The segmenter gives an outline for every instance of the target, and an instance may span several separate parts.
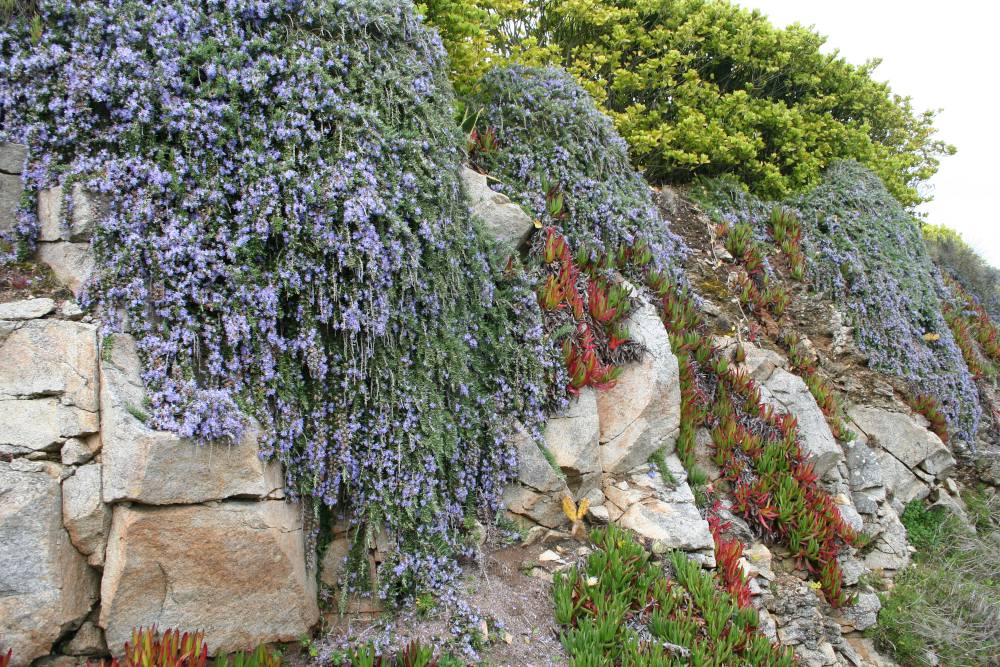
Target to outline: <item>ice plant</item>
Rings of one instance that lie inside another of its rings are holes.
[[[940,409],[938,402],[933,396],[925,394],[921,394],[908,400],[908,404],[913,410],[926,418],[930,424],[930,430],[936,434],[946,445],[949,441],[949,437],[948,426],[946,418]]]
[[[738,539],[725,537],[723,531],[727,529],[728,525],[721,521],[716,514],[711,514],[709,520],[709,524],[715,545],[715,553],[718,573],[724,587],[733,597],[739,607],[744,608],[749,607],[751,600],[751,594],[746,575],[740,562],[743,555],[743,545]]]
[[[160,634],[155,627],[133,629],[130,640],[125,643],[122,652],[123,658],[112,658],[110,662],[103,660],[97,663],[98,667],[205,667],[208,656],[208,649],[203,632],[183,633],[176,629],[167,630]],[[252,667],[273,667],[266,664],[259,664]]]
[[[760,666],[790,667],[795,663],[791,650],[773,645],[758,629],[759,619],[754,609],[741,607],[728,591],[720,587],[718,580],[680,552],[672,552],[667,559],[674,576],[666,576],[663,569],[652,561],[649,554],[624,531],[613,525],[595,530],[591,534],[595,549],[583,564],[556,575],[553,584],[555,616],[561,628],[560,640],[572,664],[613,664],[644,666],[672,664],[734,664]]]

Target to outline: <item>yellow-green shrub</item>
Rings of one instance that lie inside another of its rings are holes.
[[[820,171],[836,158],[853,158],[877,172],[892,193],[907,206],[922,200],[915,186],[936,172],[939,157],[954,149],[934,139],[933,112],[916,113],[908,98],[899,97],[872,76],[877,60],[858,67],[819,50],[825,38],[800,25],[778,30],[762,14],[742,9],[723,0],[471,0],[457,8],[455,2],[427,3],[427,20],[441,28],[446,46],[453,57],[453,77],[460,92],[473,89],[483,68],[495,59],[563,65],[589,90],[629,143],[632,157],[654,182],[684,181],[699,174],[733,173],[761,194],[776,197],[817,182]],[[477,27],[459,20],[479,11],[484,18]]]

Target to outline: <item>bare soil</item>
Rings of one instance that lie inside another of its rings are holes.
[[[4,265],[0,264],[0,303],[15,301],[38,297],[49,297],[54,299],[71,298],[72,294],[69,290],[59,284],[48,267],[42,264],[32,261]]]
[[[541,552],[554,547],[552,543],[540,543],[529,546],[516,545],[495,549],[482,554],[477,563],[463,563],[463,573],[457,586],[458,596],[488,621],[488,642],[479,652],[479,664],[518,667],[545,667],[567,665],[567,660],[558,638],[558,628],[554,619],[551,583],[525,573],[524,565],[536,563]],[[315,640],[316,659],[312,659],[300,649],[286,651],[284,663],[290,667],[312,667],[325,662],[324,657],[337,648],[369,642],[389,634],[393,646],[404,646],[414,639],[423,644],[448,647],[453,638],[450,628],[450,613],[441,604],[429,611],[421,613],[414,609],[404,609],[395,614],[385,612],[378,614],[355,611],[342,614],[333,609],[325,613],[322,627]],[[469,659],[455,649],[451,649],[457,658]]]

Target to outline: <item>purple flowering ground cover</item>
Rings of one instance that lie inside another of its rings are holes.
[[[86,299],[103,314],[108,330],[126,328],[136,335],[144,363],[151,425],[203,441],[238,437],[249,414],[263,425],[262,455],[284,463],[289,491],[351,517],[359,548],[383,527],[397,540],[398,554],[381,572],[380,593],[396,598],[443,584],[455,571],[453,556],[465,548],[462,528],[498,509],[502,487],[514,472],[515,454],[507,443],[515,421],[538,430],[545,397],[540,318],[534,295],[525,284],[501,277],[497,261],[464,202],[458,173],[463,139],[452,118],[453,98],[440,39],[421,24],[408,0],[169,0],[162,2],[41,0],[41,31],[22,20],[0,27],[0,135],[29,145],[25,205],[7,254],[29,252],[38,226],[30,199],[41,188],[78,182],[110,196],[110,216],[99,225],[93,244],[100,268]]]
[[[845,308],[854,326],[855,339],[860,349],[869,356],[869,365],[876,370],[900,377],[911,387],[914,395],[927,394],[937,398],[947,419],[950,436],[974,444],[981,414],[978,391],[943,315],[941,300],[947,292],[922,240],[919,224],[891,195],[877,176],[856,162],[846,161],[832,164],[817,187],[780,204],[797,212],[803,231],[803,247],[808,259],[807,277],[813,289],[828,294]],[[761,238],[765,238],[771,208],[779,203],[759,200],[731,179],[715,179],[703,182],[693,193],[712,215],[731,224],[749,221]]]

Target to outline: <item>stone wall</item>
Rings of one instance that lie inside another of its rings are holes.
[[[65,319],[50,298],[0,305],[0,494],[5,500],[0,509],[0,635],[13,651],[15,667],[55,652],[85,655],[104,652],[103,633],[112,649],[122,646],[134,625],[205,629],[214,650],[235,650],[261,642],[294,640],[310,629],[318,619],[315,573],[307,570],[306,545],[300,507],[284,500],[280,467],[259,460],[254,429],[237,445],[199,445],[146,426],[138,357],[131,337],[119,334],[99,341],[95,323]],[[81,631],[88,641],[76,640]]]

